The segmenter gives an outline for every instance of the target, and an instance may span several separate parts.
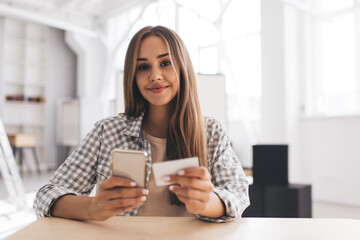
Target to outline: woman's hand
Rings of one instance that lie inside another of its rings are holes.
[[[192,168],[188,168],[180,171],[179,170],[178,175],[173,175],[164,177],[164,180],[174,184],[169,187],[170,191],[176,194],[179,200],[184,203],[188,212],[194,214],[201,214],[201,215],[215,218],[216,217],[220,217],[224,215],[224,207],[221,201],[217,195],[213,191],[214,186],[211,181],[211,176],[207,168],[203,167],[196,167]]]
[[[144,188],[137,188],[135,182],[129,179],[120,177],[110,177],[104,181],[100,184],[96,196],[92,199],[91,208],[91,213],[92,219],[100,220],[104,220],[111,217],[128,211],[133,209],[142,203],[146,201],[146,197],[150,191]]]

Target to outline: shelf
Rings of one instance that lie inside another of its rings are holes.
[[[45,28],[44,26],[7,18],[5,19],[4,44],[4,68],[3,77],[4,81],[2,85],[4,88],[2,99],[3,103],[3,121],[8,126],[13,126],[14,130],[23,130],[29,128],[35,129],[40,127],[43,128],[45,120],[45,102],[36,102],[26,101],[28,97],[39,98],[45,96],[45,75],[44,77],[46,52],[45,41]],[[6,100],[7,97],[21,101],[11,100]],[[41,130],[39,136],[43,136],[44,132]],[[26,99],[24,102],[22,99]]]
[[[38,40],[40,39],[31,39],[27,38],[26,40],[26,44],[29,45],[34,45],[38,47],[45,48],[44,44],[46,44],[46,41],[44,39]]]
[[[19,132],[30,132],[32,133],[37,132],[37,135],[39,131],[41,132],[44,130],[45,126],[41,125],[27,124],[9,123],[4,122],[4,126],[6,127],[7,133],[8,134],[13,134]]]
[[[25,123],[18,123],[20,122],[15,123],[5,122],[4,120],[4,126],[6,127],[7,131],[7,132],[11,132],[11,128],[28,128],[37,129],[35,130],[40,131],[44,129],[46,127],[42,124]]]
[[[5,83],[4,81],[5,85],[12,85],[23,86],[24,84],[24,82],[22,81],[5,81]]]
[[[45,60],[43,59],[38,59],[38,61],[36,61],[36,63],[33,61],[27,61],[23,64],[28,68],[39,69],[44,69],[45,67]]]
[[[5,103],[5,105],[7,105],[11,107],[17,107],[21,108],[26,107],[43,108],[44,108],[45,104],[45,102],[36,102],[20,101],[12,101],[6,100]]]
[[[28,23],[27,22],[26,29],[26,38],[32,41],[45,41],[45,35],[46,29],[44,26],[36,24]]]
[[[60,54],[58,57],[58,52],[64,49],[67,51],[71,48],[66,46],[64,39],[64,33],[60,30],[52,29],[47,26],[4,17],[0,21],[4,27],[0,29],[0,34],[2,41],[0,42],[2,71],[0,71],[0,113],[4,124],[8,133],[27,132],[33,132],[37,137],[37,147],[40,147],[39,153],[39,159],[48,161],[52,165],[56,156],[56,122],[53,121],[56,119],[56,102],[57,98],[73,94],[73,91],[62,85],[73,86],[68,79],[75,80],[75,77],[67,77],[74,73],[74,69],[68,69],[62,65],[55,68],[55,76],[53,66],[48,64],[54,60],[48,57],[55,56],[60,60],[55,62],[66,63],[68,59],[76,63],[74,56]],[[36,102],[22,101],[29,98],[38,100],[41,97],[42,102]],[[48,86],[50,79],[57,87]],[[63,73],[66,78],[64,82],[60,80]],[[48,107],[53,104],[53,108]],[[14,101],[16,99],[21,101]]]
[[[41,81],[25,81],[25,83],[24,83],[26,87],[34,87],[43,88],[45,87],[45,83]]]
[[[26,43],[26,41],[24,37],[12,36],[6,36],[6,43],[4,44],[9,45],[17,45],[23,47],[25,47]]]
[[[25,36],[25,32],[26,26],[24,22],[18,20],[7,18],[6,19],[5,35],[11,37],[24,38]]]
[[[22,59],[20,59],[10,58],[6,56],[5,60],[5,64],[3,64],[7,67],[11,67],[9,68],[15,67],[19,67],[23,68],[24,64],[24,60]]]
[[[29,81],[23,82],[25,81],[5,81],[5,84],[8,85],[14,85],[24,87],[24,86],[29,87],[34,87],[45,88],[45,83],[43,82],[38,81],[38,82]]]
[[[10,59],[22,59],[25,57],[24,46],[23,44],[15,44],[12,42],[6,42],[4,48],[5,46],[4,52],[5,50],[5,56],[6,56]]]
[[[4,124],[8,124],[16,126],[16,125],[21,126],[31,126],[35,127],[44,126],[45,118],[45,104],[43,103],[21,102],[23,101],[15,102],[9,101],[5,101],[3,107],[4,105],[4,112],[7,113],[3,115],[3,120]]]
[[[45,66],[46,61],[45,60],[44,56],[36,56],[31,59],[27,59],[24,61],[24,65],[27,67],[43,69]]]
[[[23,56],[16,56],[16,54],[7,53],[6,55],[5,53],[5,64],[10,65],[18,65],[23,66],[25,61],[24,62],[25,57]]]

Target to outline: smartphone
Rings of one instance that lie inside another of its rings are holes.
[[[128,178],[136,182],[136,187],[145,187],[146,165],[147,153],[144,151],[126,150],[118,149],[114,149],[111,153],[111,167],[112,175],[115,176]]]

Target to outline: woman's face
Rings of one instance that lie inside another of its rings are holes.
[[[150,105],[157,106],[163,106],[171,102],[171,101],[176,95],[179,89],[179,78],[172,64],[167,46],[164,40],[158,36],[150,35],[142,40],[139,49],[135,76],[137,85],[143,97],[148,101]]]

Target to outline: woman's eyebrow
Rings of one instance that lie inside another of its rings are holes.
[[[165,54],[161,54],[156,57],[159,59],[169,55],[169,53],[163,53]],[[148,59],[146,58],[137,58],[137,61],[148,61]]]
[[[163,54],[162,54],[156,57],[159,59],[169,55],[169,53],[165,53]]]

